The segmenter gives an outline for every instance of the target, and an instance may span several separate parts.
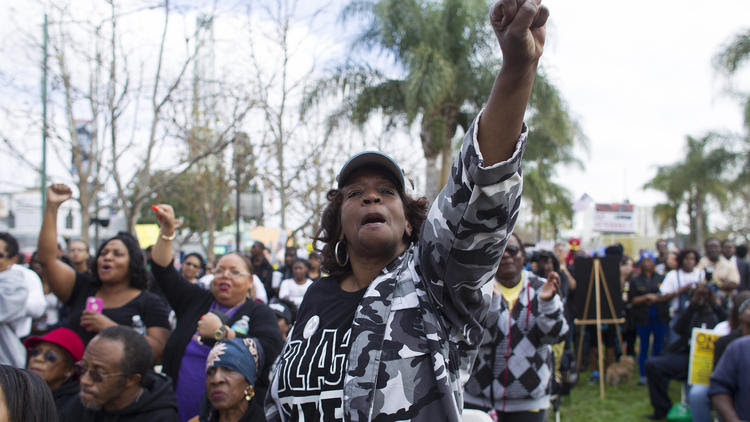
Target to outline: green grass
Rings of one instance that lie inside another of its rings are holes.
[[[600,399],[599,383],[591,384],[587,382],[590,376],[590,370],[579,375],[579,381],[572,390],[570,396],[563,397],[560,409],[561,415],[561,421],[575,422],[580,421],[601,421],[612,422],[645,421],[644,415],[651,414],[653,410],[650,404],[647,385],[637,386],[638,375],[637,364],[630,385],[609,386],[605,384],[605,399]],[[679,401],[682,382],[678,381],[671,381],[669,389],[670,397],[674,403]],[[551,411],[549,421],[554,422],[554,415]]]

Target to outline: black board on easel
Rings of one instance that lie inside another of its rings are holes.
[[[604,277],[617,315],[611,315],[610,309],[604,289],[600,289],[601,319],[610,319],[619,318],[623,313],[624,303],[623,305],[620,283],[620,271],[619,266],[620,258],[616,256],[610,256],[599,258]],[[574,269],[572,274],[576,280],[577,284],[573,297],[573,310],[575,318],[580,319],[584,319],[584,309],[588,288],[593,279],[591,275],[593,268],[594,258],[582,257],[577,257],[574,262]],[[591,319],[596,317],[596,301],[594,295],[595,290],[592,290],[592,296],[589,302],[589,309],[585,319]]]

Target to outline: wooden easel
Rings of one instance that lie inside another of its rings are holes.
[[[583,327],[587,325],[596,325],[597,329],[597,341],[598,361],[600,392],[600,398],[604,399],[605,395],[604,388],[604,353],[601,328],[601,324],[615,324],[619,344],[623,345],[619,325],[625,322],[625,318],[618,318],[602,319],[601,314],[600,291],[601,286],[603,287],[610,311],[610,315],[616,315],[615,309],[604,274],[602,270],[601,263],[599,258],[594,258],[585,303],[582,319],[575,319],[574,324],[581,327],[577,356],[577,361],[576,368],[580,368],[582,357],[584,334]],[[595,289],[595,300],[596,318],[587,320],[592,290]]]

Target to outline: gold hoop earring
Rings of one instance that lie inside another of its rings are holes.
[[[339,248],[341,244],[341,240],[336,243],[334,251],[335,259],[338,265],[342,267],[344,267],[348,264],[349,260],[349,257],[347,252],[346,249],[344,250],[345,254],[345,259],[343,263],[341,261],[339,257],[340,253],[339,252]]]

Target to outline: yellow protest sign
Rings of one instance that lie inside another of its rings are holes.
[[[688,383],[692,385],[709,385],[710,376],[713,370],[714,348],[714,341],[722,336],[709,329],[695,328],[692,330],[691,340],[689,366],[688,379]]]

